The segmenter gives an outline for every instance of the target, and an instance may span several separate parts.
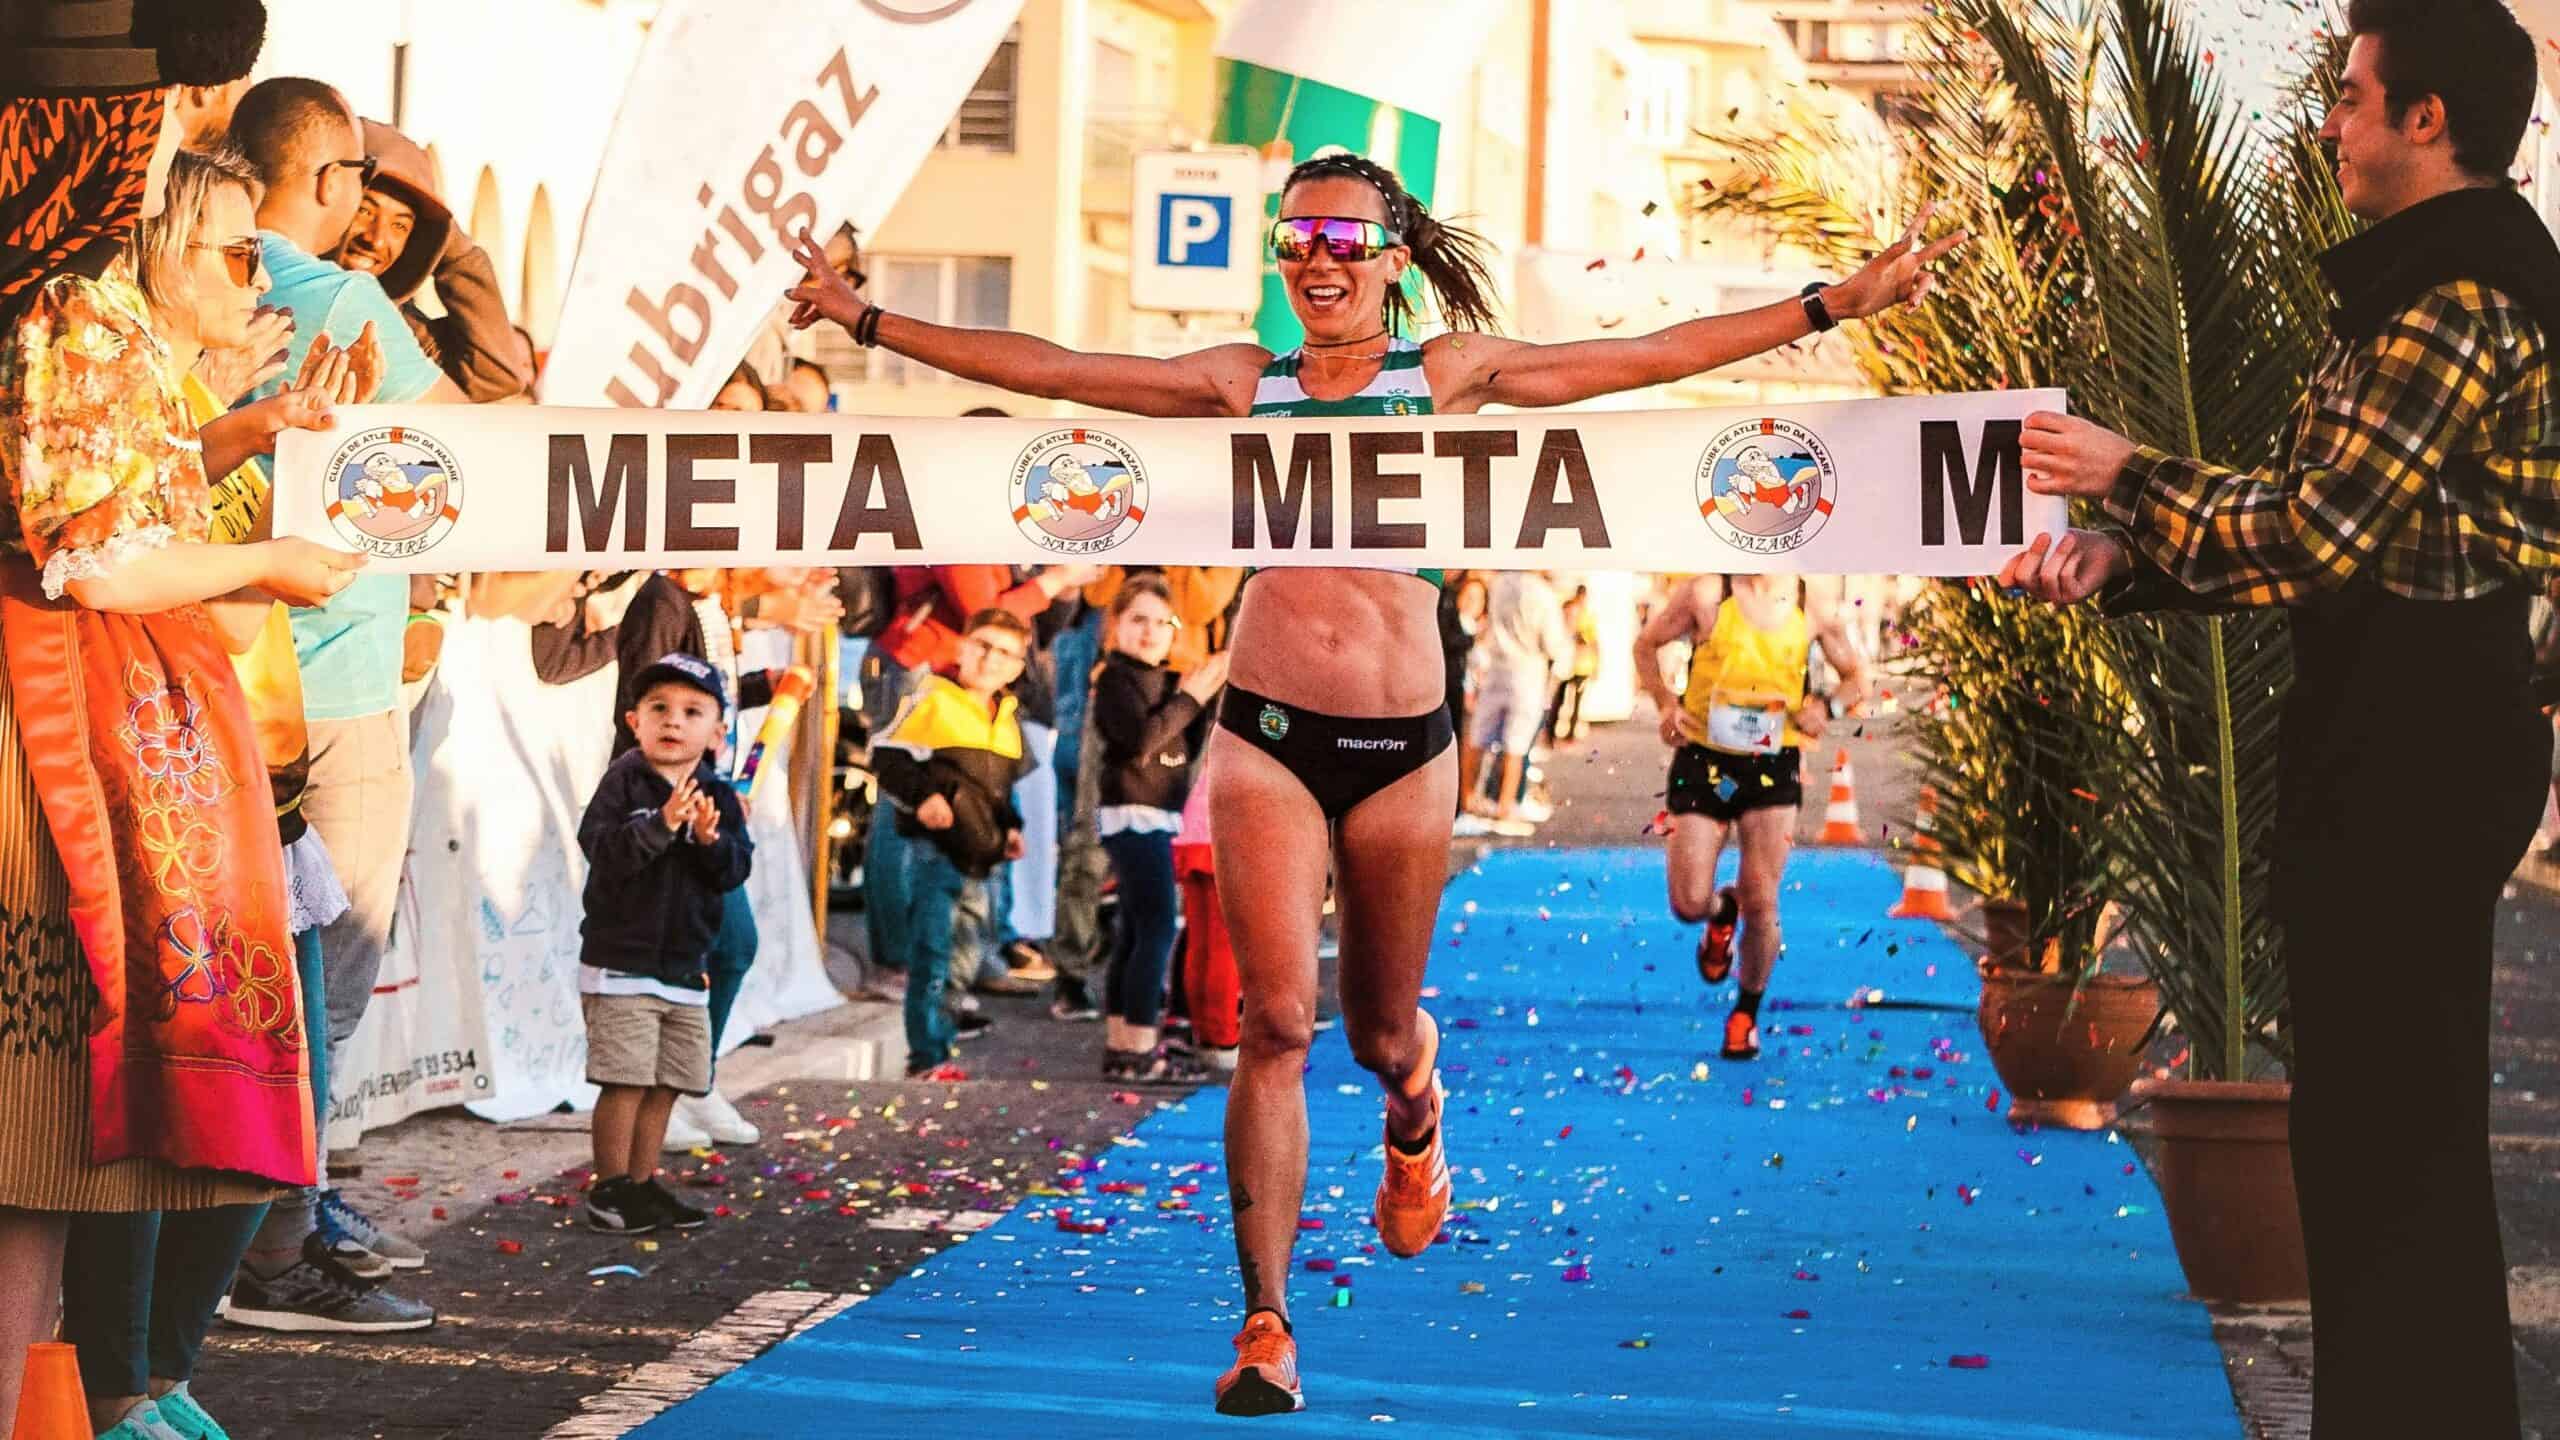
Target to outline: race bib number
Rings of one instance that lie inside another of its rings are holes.
[[[1709,707],[1707,719],[1708,744],[1711,748],[1740,754],[1774,754],[1783,747],[1788,712],[1781,706],[1760,707],[1714,704]]]

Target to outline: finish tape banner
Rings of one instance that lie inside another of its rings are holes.
[[[345,407],[332,432],[287,432],[279,452],[276,531],[370,553],[374,568],[391,572],[815,565],[1093,562],[1963,576],[1992,573],[2035,534],[2065,526],[2065,502],[2025,491],[2019,445],[2024,416],[2065,405],[2059,390],[1870,399],[1761,409],[1526,413],[1312,420],[908,418],[514,407]]]

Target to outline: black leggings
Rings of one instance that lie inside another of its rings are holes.
[[[1275,701],[1230,684],[1225,691],[1217,723],[1281,762],[1317,802],[1327,821],[1337,821],[1363,801],[1426,765],[1452,744],[1456,734],[1447,704],[1417,717],[1353,718],[1332,716]]]
[[[1119,937],[1106,974],[1108,1013],[1131,1025],[1152,1029],[1161,1020],[1177,926],[1177,891],[1172,859],[1172,834],[1126,831],[1104,837],[1101,841],[1119,885]]]

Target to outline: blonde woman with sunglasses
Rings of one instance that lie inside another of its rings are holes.
[[[1385,1092],[1386,1172],[1375,1201],[1384,1246],[1408,1258],[1432,1244],[1451,1203],[1438,1074],[1439,1028],[1418,1002],[1442,885],[1457,773],[1437,622],[1439,570],[1293,568],[1263,572],[1249,584],[1234,634],[1232,671],[1207,759],[1214,831],[1258,841],[1220,853],[1219,893],[1242,973],[1242,1049],[1227,1107],[1226,1153],[1247,1317],[1215,1396],[1219,1412],[1257,1415],[1303,1409],[1286,1292],[1310,1145],[1301,1073],[1315,1033],[1318,931],[1329,872],[1339,874],[1342,1018],[1354,1056]],[[1964,237],[1921,248],[1918,227],[1849,280],[1751,311],[1690,321],[1646,336],[1542,346],[1496,336],[1488,247],[1478,236],[1433,217],[1384,166],[1340,153],[1299,164],[1285,183],[1271,240],[1285,292],[1307,338],[1286,356],[1238,343],[1167,359],[1074,352],[1033,335],[941,326],[869,305],[811,242],[799,247],[808,278],[791,292],[797,326],[833,319],[866,346],[879,346],[968,380],[1101,409],[1155,416],[1369,416],[1473,413],[1488,404],[1551,406],[1682,379],[1920,297],[1931,265]],[[1408,273],[1417,271],[1449,332],[1416,342]]]

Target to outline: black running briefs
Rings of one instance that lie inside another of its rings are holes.
[[[1310,792],[1328,821],[1337,821],[1365,800],[1432,761],[1455,740],[1453,721],[1445,705],[1419,716],[1396,718],[1351,718],[1331,716],[1275,701],[1229,684],[1224,693],[1217,723],[1279,761]]]

